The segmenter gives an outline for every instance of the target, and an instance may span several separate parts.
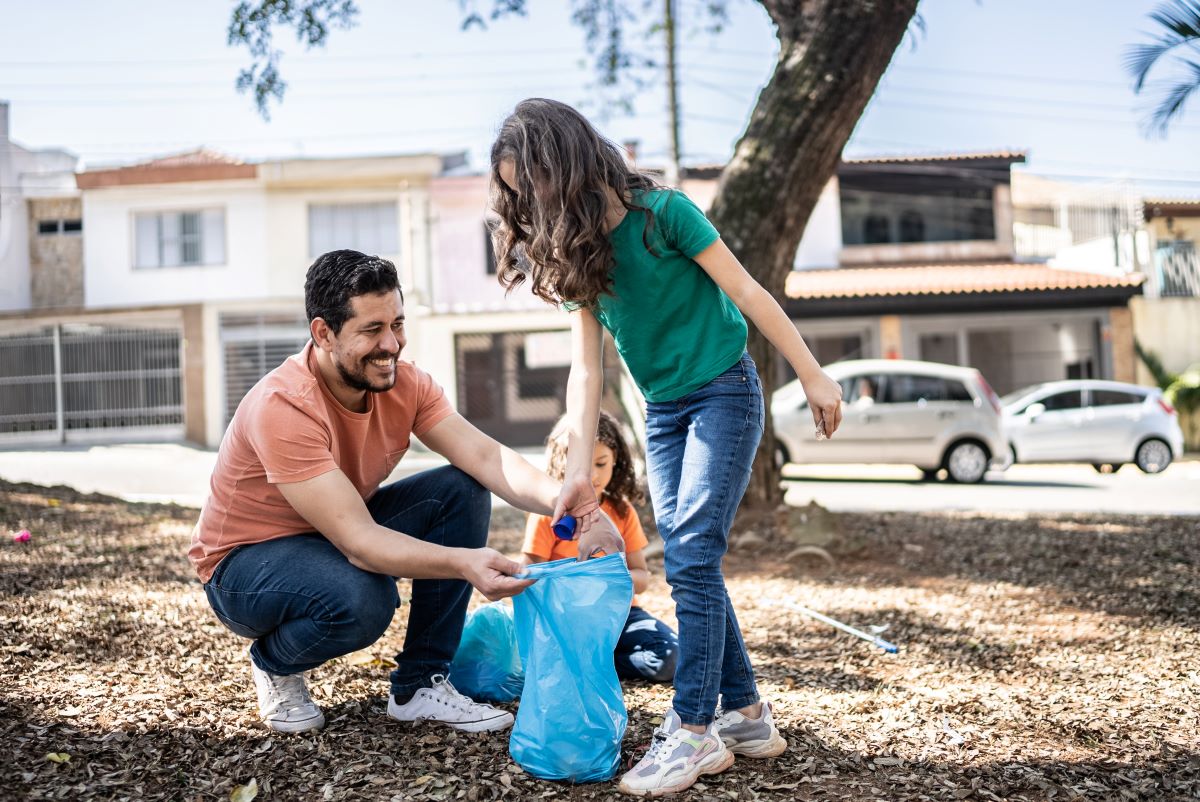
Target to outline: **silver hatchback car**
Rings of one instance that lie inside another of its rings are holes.
[[[1158,389],[1120,382],[1096,380],[1070,380],[1041,384],[1011,393],[1002,399],[1005,430],[1015,462],[1088,462],[1098,471],[1116,470],[1130,461],[1147,473],[1159,473],[1183,453],[1184,439],[1177,414]]]
[[[800,383],[796,380],[780,388],[772,397],[771,407],[781,462],[910,464],[919,467],[927,479],[934,479],[943,467],[953,481],[968,483],[981,482],[989,468],[1004,470],[1011,460],[1002,431],[999,399],[977,369],[910,360],[854,360],[829,364],[824,371],[843,387],[843,423],[832,439],[817,442],[812,417]]]

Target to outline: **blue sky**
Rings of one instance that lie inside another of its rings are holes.
[[[358,27],[334,32],[328,46],[307,53],[284,34],[283,72],[291,87],[267,123],[232,86],[245,54],[224,44],[230,2],[124,1],[9,3],[0,30],[0,99],[9,99],[13,138],[29,147],[65,147],[81,155],[88,165],[129,162],[203,145],[248,158],[467,150],[480,167],[499,119],[522,97],[542,94],[581,106],[614,140],[639,139],[645,163],[665,157],[667,136],[664,84],[655,77],[638,93],[633,117],[619,114],[595,92],[580,31],[570,24],[565,2],[530,0],[528,17],[497,22],[484,31],[461,31],[458,0],[362,0]],[[1200,97],[1165,138],[1145,136],[1139,125],[1149,101],[1135,96],[1121,67],[1122,50],[1152,28],[1146,16],[1159,0],[923,0],[919,9],[926,26],[902,46],[848,146],[847,155],[1027,148],[1030,171],[1094,182],[1130,177],[1158,195],[1200,196]],[[685,161],[711,163],[727,159],[773,62],[775,42],[766,14],[752,0],[730,0],[731,22],[715,37],[697,28],[704,0],[679,0],[683,44],[680,52]],[[657,58],[662,41],[641,35],[644,22],[630,31],[638,49]]]

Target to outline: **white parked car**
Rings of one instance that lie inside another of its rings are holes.
[[[999,400],[977,369],[927,362],[904,360],[855,360],[830,364],[824,370],[843,387],[843,423],[831,439],[817,442],[811,413],[799,381],[790,382],[774,394],[771,405],[780,458],[783,462],[912,464],[921,469],[927,479],[935,478],[943,467],[954,482],[974,483],[981,481],[989,468],[1004,470],[1010,463],[1009,449],[1002,431]]]
[[[1166,402],[1159,389],[1118,382],[1095,380],[1070,380],[1041,384],[1011,393],[1002,399],[1005,428],[1015,462],[1089,462],[1097,471],[1114,470],[1131,461],[1146,473],[1159,473],[1184,452],[1184,439],[1176,411]]]

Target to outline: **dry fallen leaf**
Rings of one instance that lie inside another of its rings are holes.
[[[51,762],[58,764],[66,763],[70,761],[71,757],[69,753],[55,752],[50,752],[45,755],[46,759]]]
[[[250,802],[255,799],[258,794],[258,785],[256,779],[252,778],[246,785],[240,785],[235,787],[232,791],[230,797],[231,802]]]

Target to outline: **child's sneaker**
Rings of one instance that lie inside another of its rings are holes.
[[[400,705],[393,696],[389,695],[387,715],[402,722],[411,722],[427,720],[442,723],[463,731],[476,732],[503,729],[512,726],[514,719],[511,713],[473,700],[457,691],[445,676],[438,674],[431,678],[431,687],[418,689],[409,701]]]
[[[251,661],[252,675],[256,689],[260,716],[268,728],[285,733],[298,733],[322,728],[325,722],[321,709],[310,699],[303,674],[277,675],[264,671]]]
[[[770,703],[764,700],[759,718],[755,719],[749,718],[735,710],[720,714],[715,724],[715,729],[726,747],[736,756],[758,758],[775,757],[782,754],[787,749],[787,742],[779,733],[773,722]]]
[[[685,790],[694,784],[701,775],[723,772],[733,764],[734,756],[726,747],[711,725],[704,734],[696,734],[682,727],[678,716],[672,708],[655,732],[649,749],[644,757],[622,777],[617,791],[625,794],[647,797],[659,797]]]

